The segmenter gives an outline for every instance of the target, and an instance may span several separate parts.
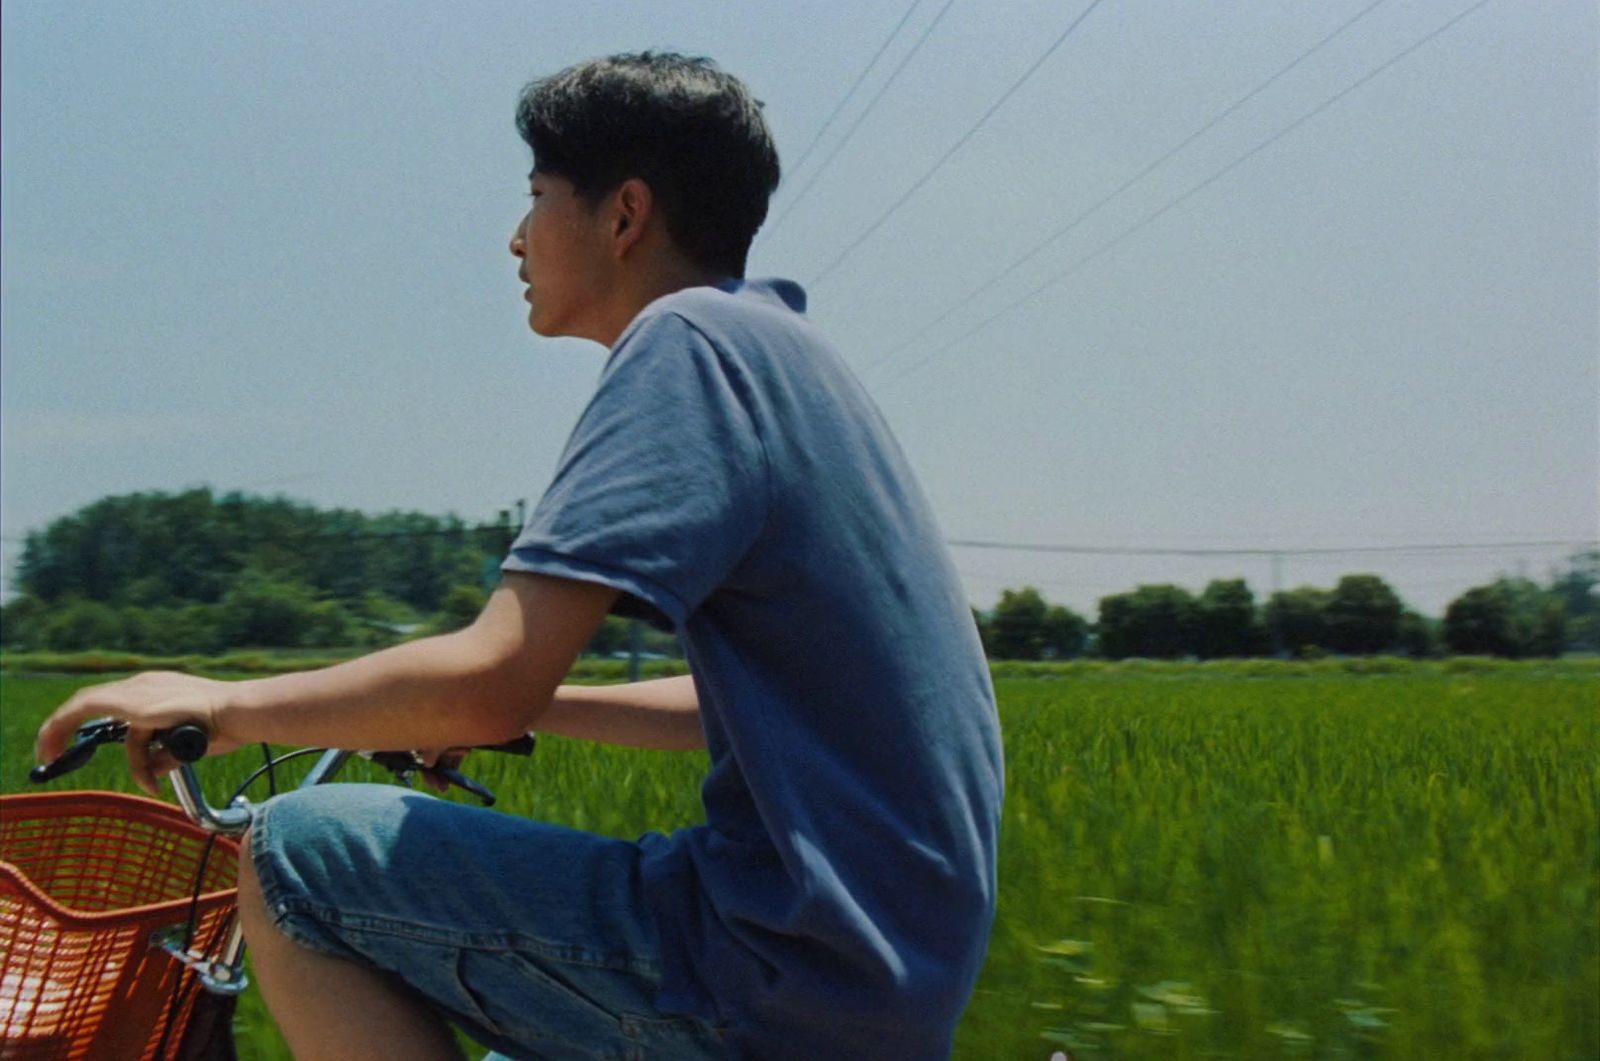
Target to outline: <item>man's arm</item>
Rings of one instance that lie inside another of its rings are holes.
[[[705,747],[693,677],[686,675],[622,685],[592,686],[560,685],[550,706],[534,726],[538,731],[599,742],[665,750],[697,749]]]
[[[323,670],[237,683],[220,716],[220,729],[243,740],[332,747],[401,749],[497,743],[527,732],[550,706],[558,686],[613,604],[618,591],[600,584],[529,574],[508,572],[473,625],[457,632],[411,642]]]
[[[106,715],[128,721],[130,770],[147,791],[156,790],[156,777],[175,765],[169,754],[147,750],[152,731],[186,722],[200,722],[207,728],[219,753],[248,742],[378,749],[434,748],[503,742],[533,727],[549,707],[559,685],[615,600],[618,591],[604,585],[537,575],[508,573],[477,620],[465,630],[411,642],[317,671],[239,682],[222,682],[189,675],[157,672],[81,690],[56,711],[41,728],[35,752],[41,762],[61,753],[79,722]]]

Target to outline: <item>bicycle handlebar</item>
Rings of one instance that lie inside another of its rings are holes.
[[[184,811],[207,831],[240,834],[249,826],[252,813],[249,802],[240,797],[222,809],[208,804],[192,764],[206,755],[209,739],[203,727],[192,724],[183,724],[156,732],[153,739],[180,761],[179,769],[171,776],[174,792]],[[30,781],[42,784],[86,765],[101,744],[124,742],[129,728],[125,722],[107,718],[80,725],[73,744],[52,762],[33,767],[29,775]],[[412,752],[382,751],[360,754],[391,770],[401,782],[408,785],[417,770],[437,777],[466,790],[491,807],[496,800],[493,792],[455,769],[424,765]],[[352,752],[328,748],[303,784],[317,784],[332,776]],[[478,748],[507,754],[530,755],[537,744],[533,734],[525,734],[510,741]]]
[[[126,722],[108,718],[85,723],[77,729],[74,741],[61,755],[47,764],[36,765],[30,770],[29,779],[34,783],[43,783],[85,766],[101,744],[125,742],[128,729]],[[183,724],[156,732],[155,739],[182,763],[193,762],[204,756],[208,745],[208,737],[202,728],[193,724]]]

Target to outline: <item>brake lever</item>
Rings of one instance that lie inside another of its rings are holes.
[[[497,798],[493,792],[483,785],[453,768],[431,767],[422,767],[424,773],[439,778],[464,789],[474,795],[487,807],[493,807]]]
[[[455,769],[428,766],[413,752],[388,751],[365,752],[356,753],[367,759],[391,770],[402,784],[413,787],[415,774],[420,771],[427,776],[461,788],[478,798],[486,807],[494,805],[497,798],[491,790]]]
[[[30,770],[29,778],[32,783],[43,783],[80,768],[92,758],[97,748],[103,744],[123,742],[128,728],[126,723],[117,719],[105,718],[84,723],[76,729],[73,741],[64,752],[49,763],[36,765]]]

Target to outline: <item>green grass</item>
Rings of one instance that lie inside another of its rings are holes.
[[[1007,750],[1008,792],[1000,857],[1000,909],[984,974],[957,1036],[958,1058],[1046,1058],[1064,1048],[1076,1058],[1590,1058],[1600,1055],[1600,824],[1596,732],[1600,687],[1593,663],[1367,665],[1365,674],[1325,664],[1259,666],[1059,665],[996,678]],[[474,756],[468,770],[500,793],[504,809],[622,837],[696,821],[702,754],[634,752],[546,739],[532,761]],[[42,715],[91,678],[6,676],[0,679],[0,792],[21,790],[34,729]],[[253,994],[240,1009],[241,1053],[246,1059],[287,1057]],[[131,788],[117,754],[51,787]],[[217,796],[253,763],[244,750],[209,771]]]

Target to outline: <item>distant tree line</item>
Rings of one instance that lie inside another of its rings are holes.
[[[0,645],[10,649],[116,649],[156,654],[211,653],[238,648],[376,648],[408,637],[459,629],[477,618],[515,531],[508,522],[471,527],[459,519],[402,511],[373,516],[346,509],[324,510],[288,500],[198,488],[177,493],[147,492],[103,498],[26,536],[14,580],[22,593],[0,609]],[[626,621],[609,617],[589,649],[604,654],[626,649],[629,633]],[[671,636],[648,630],[644,650],[668,655],[677,645]]]
[[[1442,620],[1430,619],[1406,607],[1392,588],[1376,574],[1344,575],[1331,590],[1308,586],[1276,593],[1260,606],[1244,579],[1214,580],[1197,596],[1173,584],[1151,584],[1100,599],[1095,622],[1045,600],[1036,588],[1005,589],[993,610],[973,612],[986,652],[991,658],[1020,660],[1069,659],[1090,655],[1106,658],[1209,659],[1273,655],[1292,656],[1394,654],[1423,658],[1449,653],[1525,658],[1558,656],[1568,651],[1600,652],[1600,549],[1577,553],[1546,587],[1524,578],[1504,578],[1468,590],[1449,604]]]
[[[116,649],[155,654],[211,653],[238,648],[373,648],[414,636],[459,629],[477,618],[515,530],[508,522],[471,527],[457,518],[403,512],[369,515],[346,509],[323,510],[288,500],[198,488],[177,493],[146,492],[104,498],[27,535],[15,577],[22,594],[0,608],[0,646],[16,650]],[[1411,611],[1379,576],[1347,574],[1330,590],[1307,586],[1274,594],[1261,606],[1243,579],[1211,581],[1198,596],[1174,584],[1156,584],[1102,598],[1093,622],[1028,587],[1005,590],[993,610],[973,613],[987,654],[995,659],[1164,658],[1394,653],[1420,657],[1452,653],[1521,657],[1558,655],[1564,651],[1600,651],[1600,549],[1576,553],[1545,587],[1523,578],[1504,578],[1461,594],[1438,621]],[[624,655],[635,643],[649,655],[682,655],[674,636],[608,616],[586,650],[592,655]]]

